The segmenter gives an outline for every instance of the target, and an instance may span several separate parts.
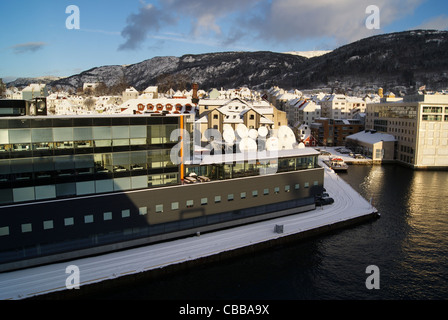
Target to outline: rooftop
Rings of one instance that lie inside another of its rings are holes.
[[[193,162],[196,164],[205,165],[221,163],[227,163],[249,161],[265,160],[274,159],[295,157],[304,156],[315,156],[319,155],[319,152],[312,148],[297,148],[293,149],[282,150],[260,151],[251,151],[243,153],[228,153],[211,155],[207,155],[203,157],[201,163]],[[190,161],[186,161],[186,164],[194,164]]]
[[[372,144],[375,143],[382,141],[396,141],[395,137],[392,135],[374,131],[365,130],[354,134],[347,137],[346,139],[357,140],[363,142]]]

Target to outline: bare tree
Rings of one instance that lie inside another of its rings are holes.
[[[189,76],[184,74],[164,74],[157,77],[157,85],[159,89],[160,92],[164,92],[170,90],[170,89],[177,90],[186,90],[188,86],[192,85],[191,84],[191,80]]]
[[[89,109],[87,110],[92,111],[94,106],[95,106],[96,100],[94,98],[90,97],[88,97],[88,98],[84,100],[84,105]]]
[[[124,73],[123,73],[118,82],[109,88],[109,94],[112,95],[121,95],[128,87],[129,86]]]
[[[4,97],[3,96],[6,90],[6,86],[5,83],[4,83],[2,78],[0,78],[0,97]]]
[[[106,84],[103,82],[101,82],[96,86],[94,91],[97,96],[102,96],[107,94],[108,92],[108,88]]]

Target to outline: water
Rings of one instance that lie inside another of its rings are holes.
[[[329,234],[218,263],[198,267],[193,269],[111,290],[97,298],[117,299],[190,300],[202,299],[207,300],[223,299],[228,300],[291,300],[302,299],[337,300],[341,299],[360,300],[378,299],[383,300],[435,300],[448,298],[448,172],[437,172],[415,171],[395,165],[378,166],[350,166],[349,173],[340,175],[365,198],[371,200],[381,214],[380,219]],[[380,271],[380,289],[366,289],[366,268],[370,265],[376,265]]]

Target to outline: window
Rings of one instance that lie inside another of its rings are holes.
[[[31,232],[32,230],[32,224],[30,223],[25,223],[27,224],[22,224],[21,227],[22,233]]]
[[[192,200],[187,200],[186,203],[186,207],[189,208],[193,207],[194,203],[194,201]]]
[[[442,115],[422,115],[422,120],[425,121],[442,121]]]
[[[64,220],[64,224],[65,226],[69,226],[74,224],[74,218],[72,217],[68,218],[65,218]]]
[[[297,190],[301,187],[300,186],[299,184],[295,184],[295,190]]]
[[[382,149],[376,149],[375,151],[375,155],[376,159],[382,159]]]
[[[94,219],[93,215],[85,215],[84,218],[84,222],[87,223],[93,223]]]
[[[163,213],[163,204],[158,204],[160,205],[156,205],[156,210],[155,208],[156,212],[157,213]]]
[[[129,217],[130,217],[130,210],[128,209],[123,210],[121,211],[122,215],[122,218]]]
[[[314,181],[314,186],[318,186],[319,182],[318,181]]]
[[[304,185],[305,188],[308,188],[309,187],[309,183],[307,182],[305,182]]]
[[[275,187],[274,189],[274,193],[277,194],[279,193],[279,187]]]
[[[269,193],[269,189],[268,188],[264,189],[264,193],[263,191],[264,195],[268,195]]]
[[[48,220],[43,222],[43,226],[44,230],[53,229],[54,227],[54,225],[53,220]]]
[[[201,205],[207,205],[208,203],[208,198],[201,198]]]
[[[172,202],[171,205],[171,210],[178,210],[179,208],[179,202]]]
[[[443,108],[441,107],[423,107],[423,113],[442,113]]]
[[[258,192],[259,191],[256,190],[252,191],[252,195],[253,197],[257,197],[258,196]]]
[[[112,220],[112,212],[104,212],[103,215],[103,220]]]
[[[147,207],[140,207],[139,210],[139,215],[146,215],[147,213]]]
[[[287,185],[285,187],[285,192],[290,192],[290,187],[291,186]]]
[[[221,201],[221,196],[215,196],[215,203],[220,203]]]
[[[234,199],[234,194],[228,194],[228,201],[233,201]]]
[[[9,227],[7,226],[5,227],[1,227],[0,230],[0,236],[4,236],[9,235]]]
[[[240,197],[242,198],[240,199],[245,199],[246,197],[246,192],[241,192]]]

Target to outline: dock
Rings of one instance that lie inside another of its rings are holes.
[[[90,257],[8,272],[0,273],[0,300],[19,300],[31,298],[43,298],[50,296],[63,298],[73,296],[86,290],[94,290],[100,286],[105,287],[124,281],[131,281],[143,276],[163,274],[202,263],[210,262],[272,246],[287,241],[295,241],[372,220],[379,216],[375,208],[332,170],[323,164],[320,156],[320,163],[325,169],[324,186],[331,197],[336,201],[332,204],[324,206],[305,212],[223,230],[200,234],[181,239]],[[66,273],[68,266],[76,266],[79,271],[79,289],[67,289],[66,282],[71,273]]]

